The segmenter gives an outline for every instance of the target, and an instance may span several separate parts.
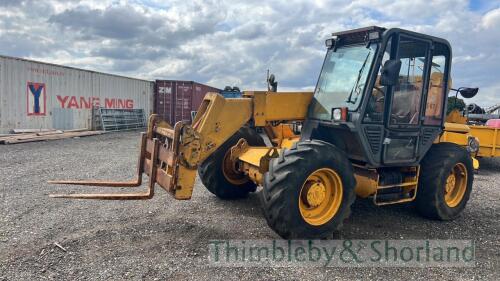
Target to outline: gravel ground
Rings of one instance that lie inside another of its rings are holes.
[[[476,177],[471,200],[461,217],[451,222],[430,221],[419,217],[410,205],[395,205],[377,208],[368,200],[358,200],[353,207],[353,214],[346,222],[341,233],[336,235],[338,239],[473,239],[476,244],[476,268],[343,268],[297,267],[278,268],[264,267],[228,268],[207,266],[208,240],[213,239],[277,239],[278,237],[266,224],[260,209],[258,194],[253,194],[247,199],[229,202],[219,200],[206,191],[198,180],[192,201],[176,201],[160,189],[151,201],[93,201],[54,199],[48,198],[47,194],[67,190],[67,187],[50,185],[45,182],[50,179],[92,178],[101,179],[124,179],[134,177],[139,132],[126,132],[76,139],[0,146],[0,197],[2,209],[0,220],[0,280],[69,279],[190,279],[194,280],[231,278],[250,279],[393,279],[500,280],[499,250],[500,160],[485,159],[481,163],[481,171]],[[69,187],[70,190],[99,191],[89,187]],[[66,252],[55,246],[55,242],[65,248]]]

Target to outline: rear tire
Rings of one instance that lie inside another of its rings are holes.
[[[332,237],[333,232],[339,230],[345,219],[349,217],[351,210],[351,206],[355,199],[354,187],[355,181],[352,165],[343,152],[331,144],[316,140],[295,143],[290,149],[283,150],[279,157],[271,160],[269,170],[264,176],[264,185],[261,197],[265,216],[268,224],[275,232],[285,239],[314,238],[323,238]],[[318,198],[314,192],[308,193],[313,188],[331,191],[321,192]],[[317,183],[320,187],[314,187]],[[335,206],[331,210],[329,206]],[[304,197],[304,187],[306,192]]]
[[[416,206],[418,211],[422,216],[433,219],[444,220],[452,220],[459,216],[465,207],[469,199],[472,188],[474,173],[472,160],[468,152],[462,147],[452,143],[439,143],[432,146],[422,161],[421,166],[419,184],[416,199]]]
[[[246,125],[239,130],[223,144],[198,167],[198,173],[202,182],[211,193],[222,199],[234,199],[246,197],[249,192],[254,192],[257,186],[244,175],[235,173],[231,175],[233,178],[232,183],[228,178],[223,171],[224,160],[232,147],[242,138],[246,140],[250,146],[265,146],[265,142],[260,135]]]

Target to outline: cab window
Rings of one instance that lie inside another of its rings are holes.
[[[394,89],[391,106],[390,119],[390,124],[395,125],[406,124],[415,125],[419,123],[421,101],[424,93],[424,75],[429,47],[427,42],[401,36],[399,45],[398,56],[402,63],[399,76],[399,83]]]
[[[444,106],[444,102],[447,95],[445,92],[445,82],[446,78],[444,74],[448,63],[449,53],[447,46],[439,43],[434,46],[432,61],[427,99],[425,108],[424,125],[439,126],[442,124]],[[450,84],[451,81],[447,82]]]

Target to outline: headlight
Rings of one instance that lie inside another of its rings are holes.
[[[340,108],[337,108],[333,110],[333,119],[336,121],[340,121],[342,118],[342,112]]]
[[[479,142],[478,138],[471,136],[468,139],[467,151],[471,153],[476,153],[479,149]]]
[[[347,121],[348,113],[348,109],[347,107],[344,107],[340,108],[332,108],[331,117],[333,121]]]

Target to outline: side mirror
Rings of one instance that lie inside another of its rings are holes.
[[[273,92],[277,92],[277,89],[278,83],[279,82],[275,81],[275,77],[274,74],[271,74],[268,79],[268,91]]]
[[[460,88],[459,91],[462,97],[463,96],[465,98],[471,98],[475,96],[478,92],[479,89],[477,88],[470,88],[462,87],[464,88]]]
[[[401,60],[397,60],[393,59],[394,60],[387,60],[384,64],[382,68],[381,73],[380,84],[383,86],[393,86],[398,84],[399,80],[399,73],[402,65]]]

